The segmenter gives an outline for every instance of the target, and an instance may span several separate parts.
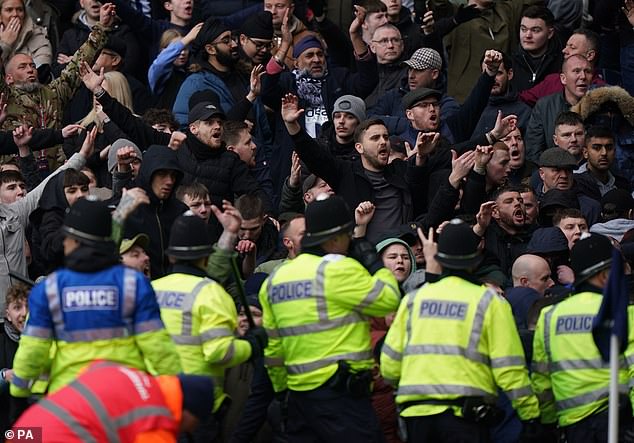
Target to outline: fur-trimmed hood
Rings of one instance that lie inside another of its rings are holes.
[[[608,102],[612,102],[616,104],[627,121],[634,126],[634,98],[626,90],[621,87],[615,86],[604,86],[589,91],[576,105],[572,106],[570,110],[579,114],[584,121],[589,117],[600,109],[602,105]]]

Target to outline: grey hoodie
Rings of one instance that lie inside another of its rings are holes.
[[[590,232],[604,235],[612,237],[620,242],[625,233],[629,230],[634,228],[634,220],[624,219],[614,219],[604,223],[597,223],[593,224],[590,228]]]
[[[11,204],[0,204],[0,246],[2,253],[0,259],[0,312],[4,313],[5,307],[5,296],[8,289],[13,283],[9,276],[9,270],[27,276],[28,270],[24,252],[25,236],[25,229],[28,224],[29,216],[37,207],[47,182],[60,172],[69,168],[80,170],[84,167],[86,160],[81,154],[75,153],[64,165],[51,174],[23,198]]]

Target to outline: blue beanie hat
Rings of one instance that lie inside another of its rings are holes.
[[[323,49],[322,43],[318,38],[313,35],[308,36],[303,38],[298,43],[294,45],[293,50],[293,58],[298,58],[304,51],[308,49],[315,48]]]
[[[210,417],[214,406],[214,388],[213,383],[210,377],[197,375],[179,374],[178,378],[180,382],[183,395],[183,409],[188,411],[202,421]]]

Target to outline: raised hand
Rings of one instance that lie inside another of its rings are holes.
[[[473,227],[474,233],[480,237],[484,236],[486,230],[490,224],[492,217],[493,208],[495,207],[495,201],[489,201],[481,204],[479,211],[476,216],[476,223]]]
[[[228,200],[223,200],[222,211],[216,206],[212,204],[211,209],[214,215],[221,224],[224,230],[232,234],[237,235],[242,223],[242,218],[240,213]]]
[[[103,26],[107,28],[111,27],[114,21],[116,14],[116,6],[112,3],[106,3],[101,6],[100,10],[100,14],[99,23]]]
[[[416,145],[417,155],[421,157],[426,157],[431,154],[435,150],[440,139],[440,133],[436,132],[419,132],[417,136]]]
[[[360,203],[355,210],[355,221],[356,225],[360,226],[364,226],[368,225],[372,218],[375,212],[375,206],[371,201],[366,201]]]
[[[250,90],[246,98],[250,100],[248,101],[253,101],[260,95],[261,91],[261,78],[265,71],[265,67],[261,64],[257,64],[259,65],[254,66],[251,72],[250,77]]]
[[[362,26],[365,20],[367,13],[367,9],[359,5],[354,5],[354,12],[355,18],[352,22],[349,28],[349,32],[351,36],[355,34],[362,34]]]
[[[15,128],[12,133],[15,144],[19,147],[27,146],[30,141],[32,137],[33,131],[33,127],[29,127],[26,125],[22,125]]]
[[[176,151],[180,148],[187,137],[185,133],[179,131],[175,131],[171,133],[171,135],[170,140],[168,144],[168,147],[173,150]]]
[[[181,41],[186,47],[188,45],[196,38],[205,22],[203,22],[196,24],[181,40]]]
[[[87,132],[86,137],[79,152],[83,157],[87,159],[93,154],[94,150],[94,144],[98,130],[97,124],[91,130]]]
[[[466,152],[459,157],[457,155],[456,151],[451,150],[452,158],[452,170],[449,176],[449,181],[452,187],[458,189],[462,180],[467,176],[474,165],[476,152],[472,150]]]
[[[505,117],[504,118],[501,110],[499,110],[497,115],[496,122],[494,127],[491,131],[491,135],[495,138],[496,141],[504,138],[510,133],[516,129],[518,120],[516,115],[512,114]]]
[[[281,41],[280,48],[285,48],[285,51],[289,51],[288,50],[293,41],[293,37],[292,33],[288,24],[289,20],[290,8],[287,8],[284,15],[282,22],[281,29],[281,35],[282,39]],[[283,56],[282,59],[283,61]]]
[[[290,174],[289,179],[289,186],[292,188],[298,188],[301,183],[301,162],[299,157],[295,151],[293,151],[292,156],[292,161]]]
[[[492,77],[496,75],[500,65],[501,65],[503,58],[501,52],[494,50],[486,50],[483,61],[485,65],[485,69],[488,75]]]
[[[422,21],[421,29],[425,35],[429,35],[433,33],[435,30],[435,21],[434,17],[433,12],[432,10],[429,10],[424,13]]]
[[[434,231],[433,227],[430,227],[427,238],[420,227],[417,231],[419,239],[423,247],[423,254],[425,258],[425,271],[431,273],[438,274],[442,274],[442,268],[435,258],[438,249],[438,245],[434,240]]]
[[[131,168],[131,164],[133,160],[137,159],[137,153],[135,149],[131,146],[125,146],[118,149],[116,154],[117,162],[117,168],[118,172],[128,172]]]
[[[284,122],[288,124],[297,123],[297,121],[304,111],[304,109],[299,109],[298,101],[299,103],[298,97],[293,94],[289,93],[282,98],[281,116]]]
[[[120,201],[113,213],[113,219],[118,222],[121,223],[135,210],[142,204],[149,204],[150,202],[148,195],[144,189],[137,187],[130,189],[123,189]]]
[[[91,92],[95,93],[101,86],[104,80],[104,70],[102,67],[99,74],[96,74],[88,64],[84,60],[80,66],[80,75],[82,80],[84,84]]]
[[[475,155],[474,170],[479,173],[482,174],[486,173],[486,167],[492,157],[493,153],[493,146],[483,146],[477,145],[475,151]]]

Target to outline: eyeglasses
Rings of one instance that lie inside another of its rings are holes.
[[[416,104],[415,103],[415,107],[419,107],[427,109],[430,108],[440,108],[440,103],[438,102],[420,102]]]
[[[223,44],[229,46],[231,45],[231,42],[235,42],[236,40],[237,39],[233,36],[229,37],[225,37],[216,42],[213,42],[210,44],[214,45]]]
[[[274,45],[274,41],[264,42],[258,42],[247,36],[247,39],[255,45],[256,49],[256,51],[259,51],[263,49],[272,49]]]
[[[378,44],[381,46],[386,46],[390,43],[396,46],[396,45],[400,44],[403,40],[400,38],[382,38],[384,39],[377,40],[373,40],[371,41]]]

